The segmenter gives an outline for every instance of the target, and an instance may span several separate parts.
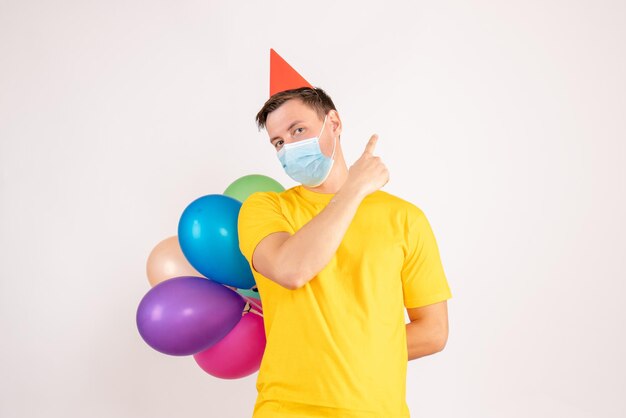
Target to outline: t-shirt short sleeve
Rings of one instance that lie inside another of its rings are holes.
[[[242,204],[238,217],[238,229],[239,247],[242,253],[252,266],[252,259],[253,251],[261,240],[271,233],[283,231],[293,234],[294,231],[291,225],[282,213],[276,192],[255,192],[248,197]]]
[[[406,308],[420,307],[447,300],[452,296],[444,271],[435,237],[428,220],[422,210],[413,205],[407,216],[407,251],[401,272],[404,302]]]

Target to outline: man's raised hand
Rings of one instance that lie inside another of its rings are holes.
[[[346,184],[347,186],[356,188],[364,197],[374,192],[384,186],[389,180],[389,173],[385,165],[382,161],[380,157],[372,155],[378,140],[378,135],[374,134],[369,140],[361,157],[350,167]]]

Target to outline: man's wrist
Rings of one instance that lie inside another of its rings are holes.
[[[360,202],[365,197],[359,188],[355,187],[350,184],[346,183],[340,189],[337,193],[331,200],[331,202],[345,199],[351,200],[355,200]]]

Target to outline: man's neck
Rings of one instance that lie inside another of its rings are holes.
[[[317,193],[334,194],[338,192],[346,181],[348,174],[348,169],[343,156],[336,155],[336,159],[331,170],[331,172],[325,182],[316,187],[311,187],[304,185],[302,186],[306,189]]]

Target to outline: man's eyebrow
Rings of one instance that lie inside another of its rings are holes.
[[[297,120],[292,123],[287,130],[288,132],[296,125],[303,122],[304,121]],[[270,139],[270,143],[271,143],[275,140],[280,138],[280,136],[277,136]]]

